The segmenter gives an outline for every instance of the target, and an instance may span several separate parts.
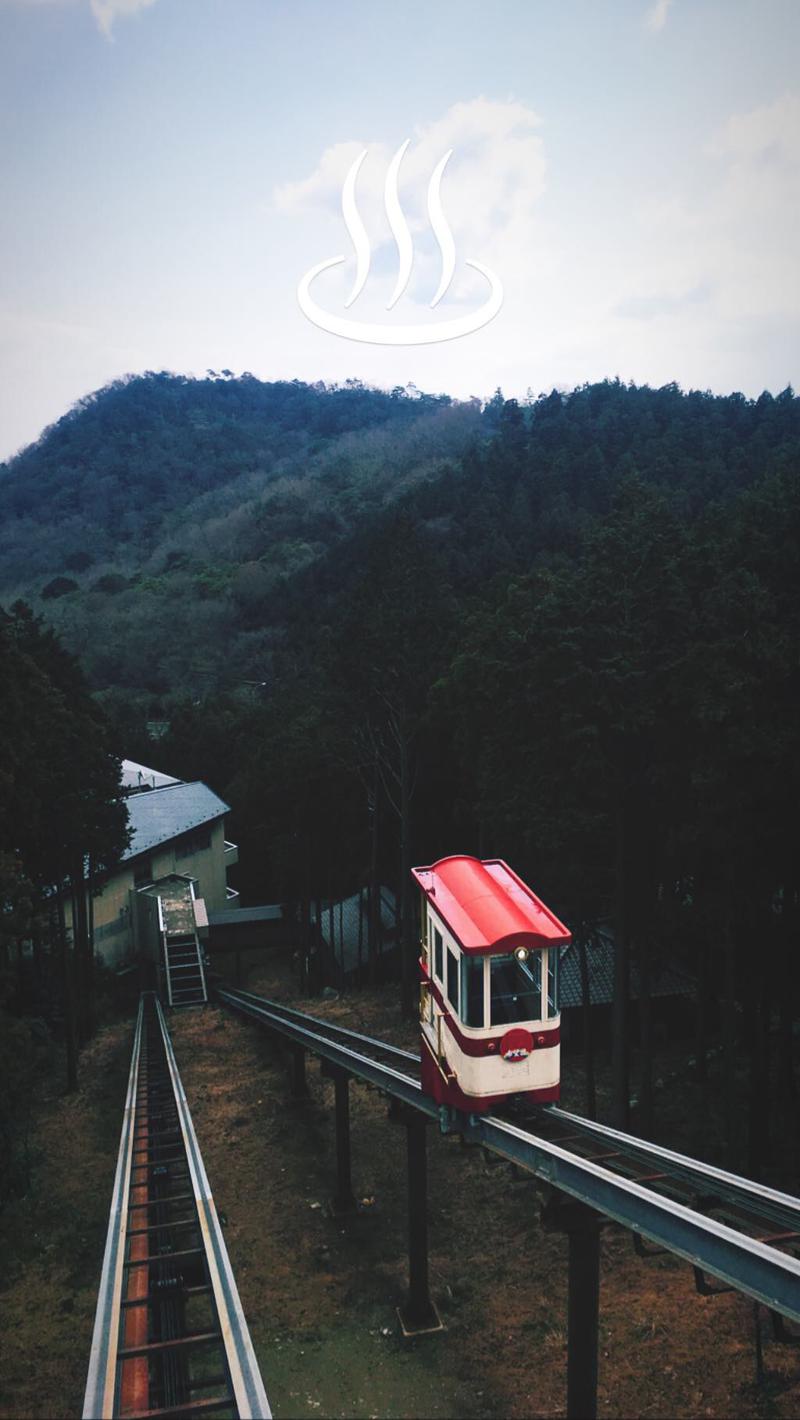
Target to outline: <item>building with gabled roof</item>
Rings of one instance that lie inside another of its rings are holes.
[[[358,975],[367,968],[369,955],[370,919],[369,889],[363,888],[359,892],[339,901],[311,902],[312,953],[316,957],[314,970],[318,983],[341,983]],[[397,919],[397,905],[394,892],[382,884],[378,890],[378,901],[375,919],[378,940],[375,945],[376,955],[381,965],[378,975],[391,965],[398,948]]]
[[[589,1004],[593,1007],[611,1006],[614,998],[614,967],[615,945],[614,935],[609,927],[594,929],[586,948],[589,983]],[[696,989],[696,983],[685,968],[676,961],[652,963],[648,991],[652,1000],[663,998],[691,998]],[[583,1008],[583,996],[580,966],[580,949],[576,940],[562,950],[560,962],[560,995],[562,1010]],[[629,967],[629,999],[636,1002],[642,995],[638,964],[634,959]]]
[[[685,966],[671,957],[651,961],[648,988],[653,1026],[660,1031],[666,1028],[673,1034],[687,1034],[691,1026],[697,982]],[[594,926],[585,944],[591,1028],[595,1041],[610,1041],[613,1030],[613,1010],[616,942],[613,930],[608,924]],[[578,940],[574,940],[562,949],[560,960],[560,997],[562,1024],[562,1041],[574,1044],[584,1041],[585,1011],[580,957],[581,949]],[[643,993],[638,961],[634,958],[629,965],[629,985],[628,992],[632,1023],[638,1019],[639,1006]]]
[[[133,895],[175,875],[193,882],[195,898],[202,900],[206,914],[233,904],[239,895],[227,885],[227,872],[238,860],[238,847],[225,839],[224,822],[230,807],[203,782],[183,782],[131,761],[123,761],[123,789],[132,839],[116,868],[105,878],[92,900],[94,950],[108,966],[117,968],[133,957],[136,949]]]

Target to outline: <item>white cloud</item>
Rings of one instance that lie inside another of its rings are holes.
[[[731,116],[705,145],[707,179],[691,198],[686,191],[671,194],[634,212],[617,267],[607,272],[608,307],[598,320],[610,348],[626,352],[628,369],[642,369],[655,362],[704,387],[740,387],[760,369],[762,382],[779,386],[797,378],[796,334],[800,313],[800,283],[794,235],[794,213],[800,209],[800,95],[791,94],[750,112]]]
[[[654,32],[659,32],[664,28],[672,0],[655,0],[655,2],[648,11],[645,18],[645,22],[648,28]]]
[[[795,167],[800,160],[800,94],[787,93],[770,104],[762,106],[745,114],[732,115],[713,136],[705,151],[714,156],[729,157],[741,163],[753,163],[760,159],[780,159]]]
[[[0,4],[10,6],[14,5],[24,8],[42,8],[46,5],[55,6],[73,5],[77,7],[90,9],[99,29],[110,41],[113,37],[113,27],[116,19],[132,16],[155,3],[155,0],[0,0]]]
[[[112,38],[113,25],[118,18],[131,16],[155,3],[155,0],[90,0],[92,13],[102,33],[108,38]]]

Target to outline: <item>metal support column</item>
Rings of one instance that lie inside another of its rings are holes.
[[[291,1051],[291,1094],[293,1099],[302,1100],[308,1097],[308,1089],[306,1079],[305,1059],[306,1055],[304,1047],[298,1044],[292,1044]]]
[[[335,1087],[336,1149],[337,1161],[337,1183],[336,1194],[332,1202],[331,1211],[336,1215],[352,1212],[357,1204],[352,1190],[350,1136],[349,1077],[344,1070],[334,1069],[332,1073]]]
[[[408,1180],[409,1274],[409,1288],[407,1302],[397,1311],[404,1335],[411,1336],[443,1330],[443,1325],[429,1293],[427,1219],[427,1146],[426,1120],[420,1114],[410,1113],[406,1116]]]
[[[595,1420],[597,1409],[599,1287],[599,1233],[605,1218],[598,1211],[554,1188],[542,1210],[541,1220],[544,1229],[566,1233],[568,1241],[568,1299],[567,1420]]]
[[[762,1341],[760,1308],[758,1303],[754,1301],[753,1306],[755,1350],[755,1382],[758,1387],[762,1386],[764,1381],[763,1348]]]
[[[599,1242],[600,1216],[593,1210],[580,1204],[571,1204],[564,1208],[564,1227],[568,1237],[568,1343],[567,1420],[593,1420],[597,1413],[598,1346],[599,1281]]]

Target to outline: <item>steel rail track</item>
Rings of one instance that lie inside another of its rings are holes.
[[[781,1230],[787,1243],[800,1239],[800,1199],[641,1138],[553,1106],[521,1106],[500,1112],[511,1123],[527,1125],[531,1132],[542,1133],[555,1143],[576,1142],[596,1143],[604,1147],[603,1160],[615,1173],[617,1167],[625,1168],[632,1162],[659,1169],[660,1177],[649,1175],[648,1182],[666,1188],[682,1185],[695,1201],[702,1199],[707,1211],[723,1203],[751,1216],[755,1222],[768,1222]],[[299,1023],[311,1021],[320,1032],[358,1048],[377,1050],[386,1058],[416,1069],[419,1065],[418,1054],[237,988],[231,993],[268,1006],[275,1013]],[[611,1159],[620,1159],[620,1164],[612,1166]]]
[[[226,988],[230,995],[251,1000],[257,1004],[266,1005],[277,1015],[300,1024],[312,1022],[319,1032],[346,1043],[350,1043],[356,1048],[369,1048],[374,1052],[403,1064],[418,1068],[420,1061],[419,1055],[415,1053],[368,1035],[284,1005],[262,996],[239,988]]]
[[[556,1142],[579,1139],[611,1149],[602,1155],[607,1161],[616,1153],[622,1159],[630,1158],[650,1167],[656,1166],[662,1175],[653,1181],[664,1187],[681,1185],[703,1201],[704,1210],[717,1210],[726,1205],[760,1223],[768,1222],[780,1230],[771,1240],[800,1245],[800,1199],[753,1180],[735,1174],[652,1142],[553,1106],[534,1108],[523,1117],[526,1124],[540,1127]],[[552,1133],[554,1124],[563,1133]]]
[[[84,1400],[83,1420],[138,1420],[206,1414],[250,1420],[269,1420],[271,1413],[246,1323],[161,1006],[152,992],[140,998]]]
[[[657,1191],[650,1182],[618,1173],[546,1137],[499,1116],[457,1116],[450,1126],[467,1141],[480,1144],[656,1244],[685,1258],[693,1265],[787,1317],[800,1322],[800,1261],[765,1241]],[[217,996],[224,1003],[401,1102],[438,1120],[439,1108],[422,1090],[419,1081],[406,1072],[409,1065],[418,1065],[417,1055],[246,992],[217,986]],[[765,1206],[788,1212],[795,1224],[800,1213],[800,1201],[677,1154],[672,1154],[673,1169],[691,1171],[699,1193],[709,1194],[715,1181],[720,1198],[724,1187],[733,1193],[742,1186],[737,1202],[766,1194]],[[573,1132],[607,1140],[606,1128],[561,1111]],[[672,1152],[622,1134],[615,1142],[627,1140],[665,1167]],[[401,1070],[363,1053],[377,1045],[380,1052],[407,1068]],[[536,1117],[544,1126],[549,1110]]]

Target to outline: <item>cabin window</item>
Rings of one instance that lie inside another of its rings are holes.
[[[433,928],[434,942],[434,973],[437,979],[442,983],[444,978],[443,965],[443,939],[438,929]]]
[[[490,978],[491,1026],[510,1024],[522,1021],[537,1021],[542,1018],[541,957],[539,951],[532,951],[526,961],[520,962],[512,955],[490,958]]]
[[[461,963],[461,1017],[466,1025],[476,1028],[484,1028],[484,958],[462,956]]]
[[[559,1015],[559,966],[560,948],[554,947],[547,950],[547,1017],[551,1018]]]
[[[447,974],[446,993],[449,1001],[457,1014],[459,1010],[459,982],[458,959],[455,953],[448,947],[447,952]]]

